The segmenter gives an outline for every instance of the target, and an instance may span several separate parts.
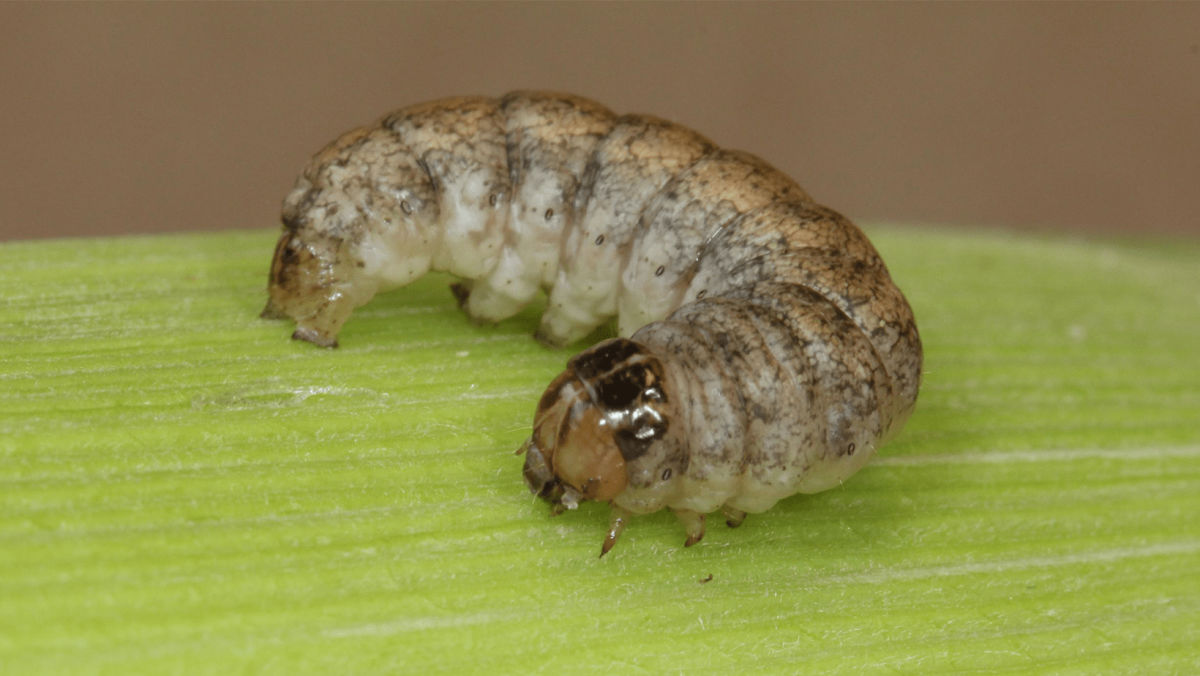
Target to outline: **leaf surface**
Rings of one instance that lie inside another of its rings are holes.
[[[264,231],[0,244],[0,672],[376,673],[775,672],[1197,672],[1200,663],[1200,242],[1078,240],[992,232],[878,226],[869,232],[914,308],[926,348],[926,374],[916,414],[880,457],[837,490],[791,498],[733,531],[714,519],[702,544],[684,550],[683,532],[668,513],[635,518],[612,554],[597,558],[607,516],[598,504],[555,518],[525,490],[514,451],[527,435],[538,396],[572,352],[548,351],[532,340],[539,307],[494,327],[473,326],[455,307],[444,276],[431,276],[356,311],[333,351],[288,340],[290,324],[258,320],[275,232]]]

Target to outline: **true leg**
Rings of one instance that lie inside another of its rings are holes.
[[[631,513],[613,504],[611,507],[609,529],[603,544],[600,556],[602,557],[612,549],[623,530]]]

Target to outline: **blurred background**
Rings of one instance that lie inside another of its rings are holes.
[[[500,94],[515,87],[565,90],[595,98],[617,112],[648,112],[684,123],[724,146],[752,151],[795,177],[814,197],[861,222],[933,223],[1066,231],[1200,234],[1200,3],[1008,4],[439,3],[387,4],[5,4],[0,15],[0,239],[269,227],[277,223],[279,202],[310,155],[338,134],[406,104],[454,94]]]

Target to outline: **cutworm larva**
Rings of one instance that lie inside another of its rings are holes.
[[[730,527],[790,495],[828,490],[859,470],[904,423],[916,403],[923,352],[912,311],[871,243],[847,218],[814,202],[793,180],[752,154],[721,149],[695,131],[644,114],[618,116],[595,102],[562,93],[514,92],[499,98],[454,98],[403,108],[374,125],[346,133],[316,155],[283,203],[283,230],[272,263],[265,316],[296,320],[295,338],[331,347],[352,310],[380,292],[403,285],[434,269],[464,280],[452,287],[463,309],[475,320],[494,322],[514,315],[542,289],[549,297],[536,337],[550,346],[566,345],[616,317],[619,335],[573,357],[537,404],[532,435],[522,447],[526,485],[560,512],[588,499],[611,503],[611,520],[601,554],[612,548],[630,516],[670,508],[684,524],[688,546],[702,539],[706,515],[721,509]]]

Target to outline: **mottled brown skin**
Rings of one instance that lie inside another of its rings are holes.
[[[574,356],[539,401],[523,473],[530,490],[561,512],[589,499],[611,503],[612,515],[601,553],[611,550],[632,515],[671,509],[683,523],[689,547],[703,538],[706,514],[720,510],[731,527],[791,495],[830,489],[858,471],[904,423],[916,405],[923,351],[911,309],[868,238],[844,216],[813,201],[793,180],[754,155],[719,148],[706,138],[672,122],[642,115],[617,116],[595,102],[565,94],[517,91],[498,98],[464,97],[411,106],[343,136],[317,154],[284,202],[282,232],[271,268],[266,317],[290,317],[298,324],[293,337],[331,348],[351,311],[379,292],[408,283],[433,268],[462,278],[451,288],[461,307],[476,321],[494,322],[513,315],[542,289],[550,296],[536,337],[554,347],[574,341],[615,317],[621,336]]]
[[[610,128],[616,116],[595,102],[565,94],[515,91],[498,99],[463,97],[416,105],[389,115],[376,124],[348,132],[315,155],[283,203],[284,240],[292,240],[294,249],[308,249],[306,255],[290,255],[288,247],[277,247],[268,286],[269,300],[264,317],[290,317],[297,322],[296,338],[331,348],[353,309],[367,302],[375,293],[402,286],[432,270],[444,270],[465,279],[455,290],[465,311],[479,322],[495,322],[513,315],[556,278],[562,230],[573,223],[575,200],[593,147]]]
[[[293,337],[324,347],[336,347],[338,333],[353,309],[367,302],[377,291],[405,284],[428,271],[436,230],[437,207],[433,185],[420,162],[392,131],[377,128],[350,131],[318,153],[285,200],[282,216],[284,226],[271,267],[268,288],[269,298],[263,317],[290,317],[298,324]],[[387,260],[389,255],[403,255],[405,263],[396,267]]]
[[[548,310],[543,316],[536,338],[548,345],[562,346],[580,339],[618,314],[621,295],[635,294],[615,283],[614,271],[624,268],[634,246],[634,239],[644,228],[643,214],[649,202],[677,175],[713,151],[715,147],[708,139],[685,127],[648,115],[626,115],[617,119],[609,133],[597,142],[577,193],[575,211],[579,216],[575,226],[564,232],[559,271],[548,297]]]

